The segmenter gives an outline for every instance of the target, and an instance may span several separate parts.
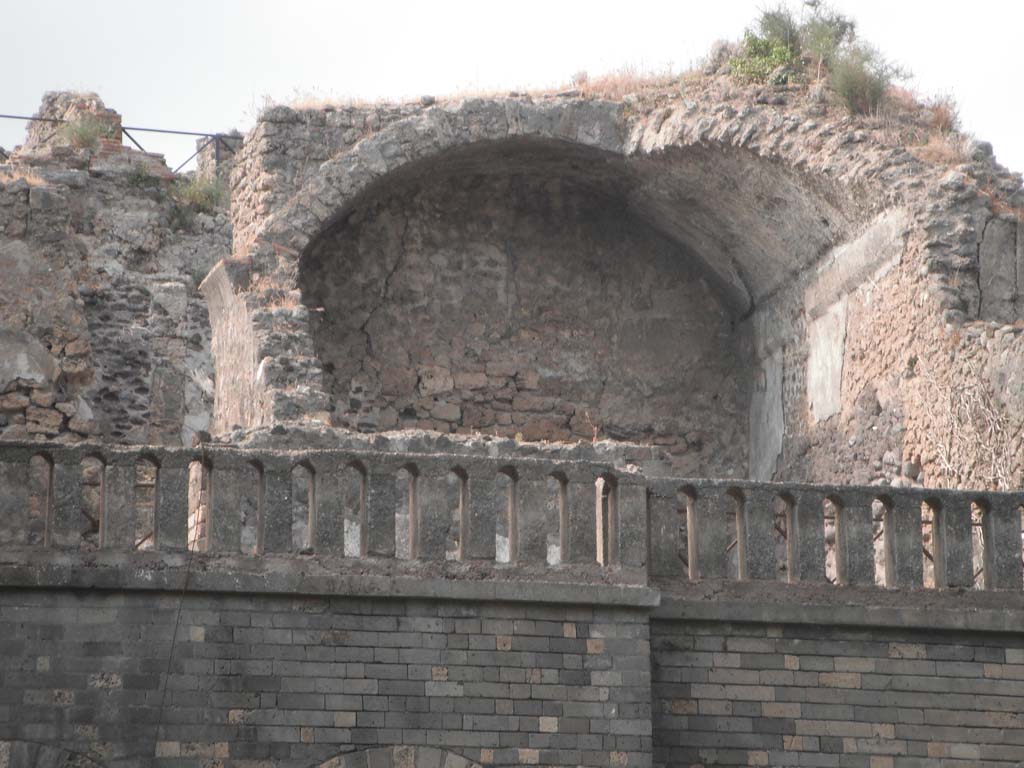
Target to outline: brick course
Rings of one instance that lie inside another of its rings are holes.
[[[1024,637],[1017,635],[760,624],[656,621],[651,624],[655,747],[655,766],[849,766],[853,768],[922,768],[926,766],[1014,766],[1024,759],[1024,685],[1021,681]]]
[[[0,593],[0,741],[41,741],[89,755],[109,766],[134,766],[156,753],[155,766],[309,766],[344,752],[399,745],[443,747],[481,764],[610,765],[648,766],[651,747],[649,644],[644,613],[634,610],[421,601],[212,595],[186,595],[164,594],[7,590]]]

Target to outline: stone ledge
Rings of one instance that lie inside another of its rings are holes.
[[[667,620],[778,624],[798,624],[982,632],[1019,632],[1024,623],[1024,596],[1017,592],[1001,591],[910,589],[893,590],[870,587],[860,588],[810,584],[784,584],[777,582],[734,582],[706,581],[665,585],[659,605],[652,611],[652,620]]]
[[[37,551],[13,559],[7,551],[0,565],[0,588],[86,589],[160,591],[204,593],[231,593],[435,599],[466,601],[511,602],[638,607],[653,607],[659,603],[659,591],[640,584],[553,580],[525,570],[506,569],[475,570],[470,578],[446,578],[439,574],[417,574],[412,567],[405,572],[374,572],[365,560],[359,560],[349,573],[328,570],[322,561],[297,561],[293,558],[260,558],[260,568],[234,568],[229,565],[240,560],[221,561],[198,556],[190,567],[188,554],[135,556],[126,564],[96,562],[102,558],[71,553],[51,553],[46,557]]]

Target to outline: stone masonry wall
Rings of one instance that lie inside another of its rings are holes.
[[[261,113],[258,123],[239,150],[231,170],[232,208],[232,225],[235,236],[235,253],[246,253],[263,225],[263,218],[287,202],[317,171],[322,163],[349,149],[361,140],[389,124],[418,111],[419,105],[383,105],[338,107],[326,105],[321,109],[296,110],[285,107],[272,107]]]
[[[7,589],[0,592],[0,739],[51,743],[92,757],[108,768],[119,766],[311,766],[334,756],[379,745],[437,745],[484,765],[649,766],[651,750],[649,644],[643,615],[628,609],[367,599],[68,592]]]
[[[230,231],[225,215],[198,213],[176,199],[162,158],[121,147],[117,142],[103,140],[98,147],[73,148],[58,133],[36,130],[0,169],[0,272],[7,276],[0,284],[0,333],[4,362],[0,364],[0,439],[101,437],[110,441],[175,445],[190,444],[195,432],[208,429],[213,393],[209,322],[205,303],[195,289],[199,278],[230,249]],[[60,118],[68,108],[58,94],[49,94],[40,113]],[[85,104],[108,115],[97,97]]]
[[[612,201],[567,183],[512,172],[506,176],[460,176],[393,193],[365,206],[332,235],[319,240],[300,268],[304,303],[314,310],[314,340],[335,400],[334,424],[372,432],[400,427],[516,436],[528,441],[608,438],[660,445],[671,453],[682,473],[744,474],[747,388],[743,335],[733,330],[732,315],[689,254]]]
[[[1019,765],[1024,758],[1024,718],[1020,715],[1024,686],[1024,636],[886,629],[658,621],[651,626],[653,678],[655,766],[848,766],[852,768],[992,768]]]

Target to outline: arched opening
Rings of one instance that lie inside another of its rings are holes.
[[[672,456],[678,469],[709,474],[745,474],[750,388],[750,324],[741,322],[759,298],[772,294],[790,273],[817,259],[843,224],[821,197],[802,188],[792,172],[744,152],[694,147],[640,160],[562,140],[521,138],[471,143],[398,166],[341,203],[333,219],[314,235],[299,257],[298,285],[311,314],[313,344],[323,369],[333,425],[362,431],[419,428],[442,432],[477,432],[534,440],[572,441],[597,438],[658,444]]]

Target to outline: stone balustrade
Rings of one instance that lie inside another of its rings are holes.
[[[209,445],[194,450],[78,444],[7,443],[0,446],[0,546],[8,549],[29,546],[66,550],[148,550],[234,556],[326,556],[381,560],[488,562],[558,572],[571,566],[630,575],[629,582],[735,579],[743,581],[825,582],[856,586],[1022,589],[1021,494],[882,487],[828,486],[655,478],[590,461],[561,461],[540,456],[495,456],[484,450],[451,454],[345,450],[280,451]]]

